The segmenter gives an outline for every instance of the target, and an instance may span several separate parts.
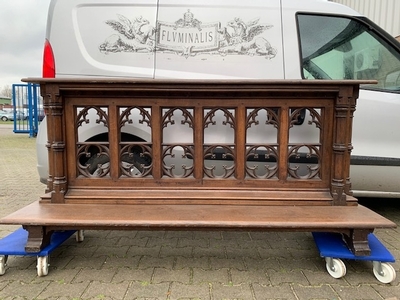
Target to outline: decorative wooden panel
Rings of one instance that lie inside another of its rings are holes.
[[[236,81],[232,82],[145,80],[100,80],[95,82],[80,80],[71,81],[54,79],[43,81],[41,87],[48,119],[50,173],[48,187],[49,194],[43,201],[59,202],[156,203],[228,203],[277,205],[291,203],[296,204],[345,205],[353,203],[349,173],[352,119],[358,93],[358,81]]]

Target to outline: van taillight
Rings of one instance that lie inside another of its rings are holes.
[[[46,40],[45,43],[44,47],[43,64],[42,74],[43,78],[54,78],[55,76],[55,62],[53,53],[52,48],[48,40]]]

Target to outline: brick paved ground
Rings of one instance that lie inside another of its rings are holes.
[[[324,260],[320,258],[310,233],[203,232],[181,231],[176,232],[154,231],[86,231],[83,243],[77,243],[73,237],[52,253],[49,275],[45,277],[36,277],[36,259],[32,257],[9,257],[6,273],[0,279],[0,299],[182,299],[250,299],[400,299],[400,289],[399,278],[390,284],[382,284],[373,276],[370,262],[346,261],[347,275],[341,279],[334,279],[326,272]],[[36,200],[44,190],[44,185],[40,184],[36,170],[35,139],[31,139],[26,135],[14,135],[10,127],[0,125],[0,218]],[[400,229],[377,231],[377,235],[396,257],[400,257]],[[372,208],[400,225],[400,206],[395,200],[385,201],[381,199],[378,207],[375,200]],[[18,228],[13,226],[0,226],[0,237],[4,236]],[[399,272],[400,263],[394,263],[395,270]]]

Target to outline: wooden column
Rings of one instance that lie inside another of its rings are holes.
[[[347,182],[349,175],[349,161],[350,163],[349,145],[351,138],[351,131],[349,127],[351,124],[350,111],[353,95],[353,86],[343,86],[339,88],[339,92],[335,101],[334,131],[333,142],[333,162],[332,166],[333,170],[333,175],[331,183],[331,191],[334,205],[346,205],[346,186],[349,187],[349,182]]]
[[[48,141],[47,146],[49,153],[49,169],[48,190],[51,194],[51,202],[56,203],[64,203],[64,196],[67,190],[66,169],[65,140],[64,129],[65,131],[63,98],[60,96],[60,92],[57,84],[49,84],[45,86],[44,97],[44,106],[47,116]]]

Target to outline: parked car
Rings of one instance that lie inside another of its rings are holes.
[[[324,0],[251,0],[247,1],[227,0],[117,0],[78,0],[70,1],[52,0],[50,4],[44,50],[43,77],[73,78],[82,77],[88,78],[111,77],[210,79],[324,79],[328,80],[367,79],[378,80],[378,85],[362,85],[354,120],[351,168],[351,181],[355,196],[388,197],[400,197],[400,45],[395,39],[368,19],[346,6]],[[37,141],[38,167],[41,179],[45,183],[48,172],[46,118],[40,125]],[[107,127],[88,124],[79,131],[81,141],[107,141]],[[132,140],[148,140],[150,133],[139,130],[132,125],[126,129],[125,135]]]
[[[0,110],[0,120],[3,121],[9,121],[13,120],[14,117],[12,112],[4,111],[5,110]]]
[[[3,121],[13,121],[14,119],[19,120],[26,120],[27,118],[27,117],[23,112],[18,110],[14,112],[12,111],[6,111],[2,110],[0,113],[0,119]]]
[[[36,112],[36,114],[34,110],[32,110],[32,117],[33,121],[37,116],[38,121],[40,122],[44,119],[45,115],[44,110],[42,109],[37,109]],[[30,118],[29,112],[28,110],[28,115],[25,117]]]
[[[11,120],[14,120],[14,116],[16,120],[25,120],[27,119],[27,115],[24,114],[24,112],[18,110],[16,111],[13,113],[12,112],[12,116]]]
[[[40,122],[45,118],[45,113],[43,109],[38,109],[37,114],[39,123]]]

